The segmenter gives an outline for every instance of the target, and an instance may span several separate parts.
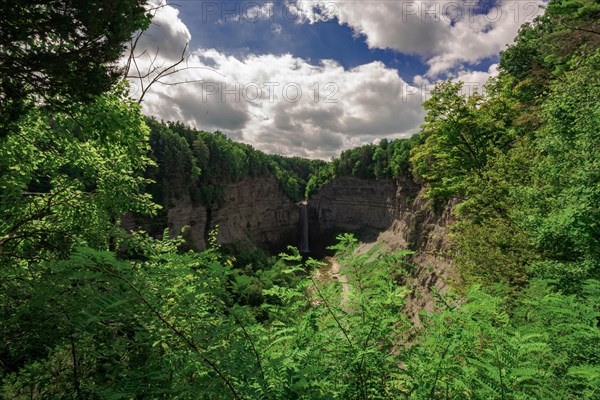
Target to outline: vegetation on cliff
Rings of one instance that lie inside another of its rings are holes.
[[[598,147],[600,127],[600,55],[598,27],[599,6],[586,1],[551,2],[546,13],[534,25],[521,28],[516,44],[501,54],[501,74],[489,83],[485,95],[465,98],[459,94],[460,86],[448,82],[439,85],[432,98],[425,103],[428,114],[422,133],[424,143],[411,151],[413,174],[429,183],[429,196],[443,203],[450,197],[457,197],[463,201],[456,210],[460,220],[455,227],[455,260],[468,280],[488,284],[501,280],[519,285],[534,277],[558,280],[563,291],[576,291],[586,279],[600,276],[599,252],[600,236],[597,225],[600,202],[600,151]]]
[[[411,149],[420,142],[420,135],[416,134],[408,139],[400,139],[392,140],[382,139],[378,144],[366,145],[343,151],[339,157],[332,159],[330,163],[320,168],[311,175],[306,186],[306,198],[317,192],[323,185],[340,176],[352,176],[370,179],[393,178],[410,175],[409,164],[409,157]]]
[[[190,195],[193,201],[204,204],[209,207],[223,205],[223,191],[226,184],[237,182],[249,177],[274,176],[277,180],[281,189],[292,201],[297,202],[303,198],[307,182],[312,174],[326,163],[322,161],[295,157],[286,157],[262,152],[249,145],[235,142],[220,132],[211,133],[194,129],[180,123],[162,122],[147,118],[146,123],[151,127],[150,142],[157,167],[148,171],[148,175],[155,183],[149,186],[148,191],[154,195],[154,200],[168,207],[170,199],[186,194]]]
[[[485,94],[462,97],[459,84],[443,81],[425,104],[428,115],[419,135],[409,140],[385,142],[348,151],[330,164],[265,155],[220,134],[201,132],[176,123],[162,123],[142,117],[139,105],[127,97],[126,83],[117,83],[85,100],[68,84],[47,92],[31,84],[22,97],[10,97],[16,83],[2,77],[2,130],[0,147],[0,397],[9,399],[42,398],[87,399],[450,399],[596,399],[600,397],[599,267],[600,153],[600,49],[600,6],[592,0],[553,0],[544,16],[522,29],[515,44],[500,55],[501,74],[490,83]],[[334,176],[348,174],[368,178],[396,177],[410,172],[428,187],[428,196],[439,205],[458,198],[452,256],[466,282],[447,293],[438,293],[435,309],[422,315],[422,326],[413,326],[403,315],[403,303],[408,291],[396,282],[415,268],[405,260],[409,252],[356,254],[357,241],[350,235],[341,235],[335,249],[349,287],[313,280],[310,270],[319,267],[317,260],[304,261],[295,248],[277,258],[248,252],[237,258],[227,256],[212,234],[207,252],[183,252],[180,240],[150,238],[145,232],[125,233],[118,220],[126,211],[154,215],[174,197],[186,192],[201,202],[219,203],[218,185],[265,173],[274,174],[291,198],[299,198]],[[121,34],[146,25],[137,1],[123,2]],[[36,100],[50,92],[61,108]],[[115,59],[114,45],[97,63]]]

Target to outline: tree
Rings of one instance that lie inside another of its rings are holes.
[[[201,171],[205,169],[208,165],[210,158],[210,153],[208,148],[202,139],[202,138],[199,134],[194,141],[192,147],[194,156],[196,160],[196,164]]]
[[[2,0],[0,8],[2,19],[0,26],[0,138],[16,127],[16,122],[35,103],[50,106],[63,106],[77,101],[91,102],[96,96],[108,90],[124,75],[115,62],[123,53],[125,44],[135,31],[146,28],[150,21],[145,5],[148,0],[91,0],[38,0],[13,2]]]
[[[101,96],[88,106],[72,107],[70,113],[49,113],[34,108],[23,119],[16,134],[8,136],[0,142],[0,255],[1,260],[34,260],[68,255],[73,244],[78,240],[100,249],[107,249],[108,244],[116,238],[120,231],[118,220],[127,211],[150,212],[154,209],[149,199],[141,190],[147,182],[143,175],[146,168],[151,162],[149,158],[148,129],[144,123],[138,105],[124,96],[128,87],[124,85],[116,91]]]
[[[146,119],[151,128],[150,140],[150,144],[152,148],[152,153],[158,165],[157,172],[151,176],[157,182],[151,186],[152,192],[156,196],[154,200],[164,205],[168,205],[170,199],[177,198],[188,192],[189,188],[195,184],[194,163],[194,158],[192,152],[186,140],[167,126],[151,119]]]
[[[421,136],[424,143],[417,146],[411,151],[411,160],[412,170],[416,177],[423,179],[430,184],[429,195],[442,199],[465,194],[468,178],[473,176],[481,179],[488,160],[498,149],[503,150],[510,139],[506,134],[506,127],[501,121],[494,117],[496,104],[487,102],[483,95],[476,93],[468,97],[460,94],[462,82],[454,83],[450,80],[436,85],[431,97],[423,104],[428,113],[425,118],[425,122],[421,128]]]
[[[549,3],[547,9],[547,14],[558,19],[562,28],[571,31],[579,31],[590,35],[587,39],[600,40],[600,23],[598,22],[600,18],[600,4],[593,0],[556,0]],[[599,36],[595,39],[593,35]]]
[[[582,280],[597,275],[600,268],[598,262],[600,243],[600,231],[598,224],[600,217],[600,150],[598,146],[600,139],[600,108],[598,101],[600,94],[600,83],[597,72],[600,67],[600,49],[581,58],[570,61],[572,66],[561,79],[555,81],[542,108],[545,125],[539,132],[534,143],[536,153],[528,184],[516,188],[514,195],[516,199],[513,214],[515,219],[521,227],[530,233],[533,241],[547,259],[534,267],[536,275],[561,280],[569,290],[575,289]]]

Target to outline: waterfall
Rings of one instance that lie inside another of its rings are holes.
[[[300,227],[301,231],[300,244],[300,253],[309,253],[309,246],[308,223],[308,204],[305,202],[300,202]]]

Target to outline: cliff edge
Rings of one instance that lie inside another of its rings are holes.
[[[446,206],[436,210],[425,196],[425,188],[418,184],[408,177],[377,180],[352,177],[340,177],[325,185],[309,200],[309,214],[311,218],[311,246],[316,249],[337,233],[350,231],[355,232],[361,243],[360,251],[366,251],[379,243],[383,243],[386,250],[408,249],[416,252],[409,260],[414,266],[410,274],[402,283],[411,289],[412,293],[407,300],[407,310],[415,323],[419,323],[418,311],[423,310],[432,310],[435,300],[434,289],[444,293],[451,281],[459,278],[449,258],[449,229],[454,220],[452,212],[456,201],[450,201]]]

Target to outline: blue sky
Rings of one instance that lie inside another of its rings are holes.
[[[334,59],[347,69],[374,61],[380,61],[390,68],[396,69],[401,77],[410,82],[415,75],[423,75],[427,69],[420,56],[412,54],[405,54],[391,49],[369,48],[365,35],[357,34],[348,24],[340,24],[337,18],[325,22],[309,23],[300,23],[300,19],[284,12],[282,3],[277,1],[270,17],[262,20],[245,17],[236,20],[235,16],[241,15],[249,3],[259,4],[255,1],[249,2],[231,1],[219,2],[195,0],[177,1],[181,20],[186,24],[192,35],[191,48],[215,48],[225,53],[243,56],[250,54],[274,54],[279,55],[289,53],[295,56],[316,62],[323,59]],[[495,56],[480,68],[486,71],[496,58]]]
[[[151,72],[145,80],[131,80],[135,93],[163,68],[177,61],[187,42],[186,67],[155,84],[142,101],[143,111],[160,119],[180,121],[204,130],[221,130],[231,137],[268,152],[325,159],[338,155],[343,149],[383,139],[407,137],[417,132],[425,114],[422,105],[436,81],[449,78],[464,81],[466,94],[475,88],[480,90],[487,79],[497,73],[498,53],[512,41],[522,23],[530,21],[541,12],[542,0],[487,0],[477,3],[467,0],[396,1],[392,0],[278,0],[273,2],[243,0],[179,0],[159,7],[152,25],[142,38],[137,49],[139,72]]]

